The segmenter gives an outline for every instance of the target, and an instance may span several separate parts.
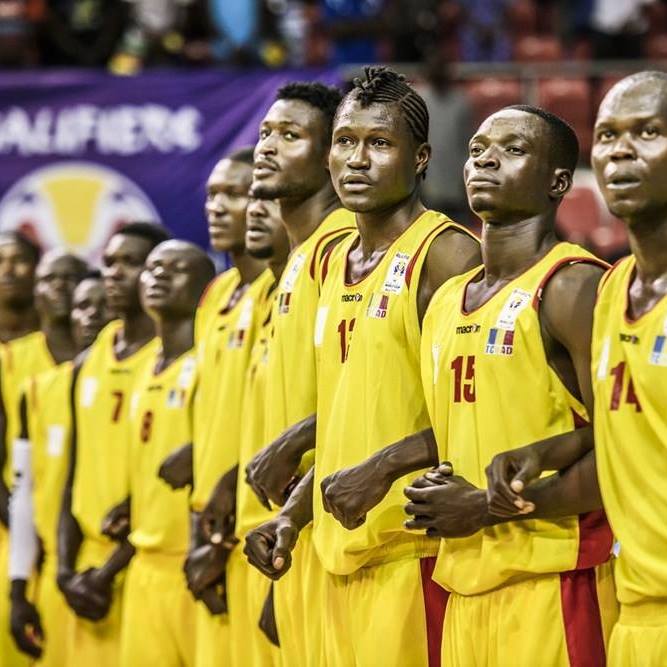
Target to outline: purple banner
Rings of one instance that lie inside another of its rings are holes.
[[[220,70],[192,71],[154,71],[130,78],[86,71],[0,74],[0,229],[22,229],[46,248],[63,244],[95,260],[112,231],[131,218],[160,220],[178,236],[208,246],[203,210],[205,180],[216,161],[229,150],[256,142],[258,125],[279,86],[290,80],[319,80],[331,84],[339,82],[334,70],[265,71],[243,72]]]

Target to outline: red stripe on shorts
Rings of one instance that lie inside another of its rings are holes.
[[[441,667],[441,648],[445,611],[449,594],[432,579],[432,575],[437,557],[420,558],[421,579],[425,611],[428,652],[428,667]]]
[[[561,573],[561,603],[570,667],[602,667],[606,664],[604,643],[597,591],[595,570],[591,568],[584,570],[577,570]]]

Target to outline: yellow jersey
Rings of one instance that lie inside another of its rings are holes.
[[[161,464],[168,455],[192,439],[192,404],[197,382],[197,364],[195,352],[192,348],[159,373],[155,373],[156,353],[142,367],[135,385],[130,407],[130,461],[131,531],[128,539],[136,548],[175,554],[186,553],[189,544],[190,530],[188,489],[172,490],[157,474]]]
[[[595,401],[595,434],[598,477],[605,508],[615,535],[621,545],[615,571],[618,598],[622,605],[667,598],[667,526],[664,521],[667,514],[667,457],[664,450],[667,445],[667,298],[663,298],[650,311],[635,319],[628,317],[628,292],[635,275],[636,260],[631,256],[619,262],[607,275],[599,291],[594,316],[592,370]]]
[[[267,402],[265,444],[270,443],[286,429],[315,412],[317,403],[315,356],[311,337],[315,321],[319,291],[319,272],[323,253],[331,242],[357,229],[354,213],[341,208],[328,215],[310,237],[293,250],[279,282],[273,307],[267,385],[266,390],[271,399]]]
[[[415,475],[411,474],[397,481],[380,504],[370,511],[364,524],[352,531],[343,528],[322,506],[320,483],[324,477],[343,468],[357,465],[385,447],[430,426],[420,382],[420,326],[417,307],[418,284],[424,261],[433,240],[446,229],[461,229],[441,213],[426,211],[413,222],[391,246],[373,271],[355,283],[347,283],[346,276],[348,253],[359,241],[358,232],[346,239],[326,258],[325,271],[314,332],[317,361],[317,443],[315,467],[313,539],[322,565],[332,574],[347,575],[361,567],[405,558],[435,555],[437,542],[403,528],[405,498],[402,490]]]
[[[234,266],[226,271],[218,275],[208,284],[201,297],[197,308],[195,320],[195,347],[201,338],[207,335],[211,318],[216,316],[221,309],[221,304],[227,304],[239,285],[241,280],[240,273]]]
[[[201,511],[209,500],[212,490],[221,476],[238,463],[242,405],[246,372],[253,343],[259,326],[257,304],[264,302],[274,281],[273,273],[267,269],[251,283],[234,303],[229,302],[240,281],[234,281],[234,288],[230,289],[225,275],[220,280],[220,289],[214,288],[205,300],[202,316],[206,318],[205,328],[195,324],[199,337],[196,343],[199,383],[194,401],[193,420],[193,468],[194,486],[191,500],[194,511]]]
[[[97,540],[110,546],[114,543],[100,533],[101,524],[108,511],[127,497],[129,489],[128,448],[129,433],[128,412],[137,370],[155,355],[159,343],[154,338],[132,355],[122,360],[117,359],[114,352],[114,342],[122,327],[122,322],[114,321],[107,325],[99,334],[82,365],[75,383],[76,443],[76,457],[72,493],[72,510],[85,538]]]
[[[235,534],[241,541],[248,532],[270,518],[275,512],[266,510],[259,501],[250,486],[244,482],[245,468],[251,460],[262,448],[266,443],[264,438],[266,405],[271,398],[266,392],[266,388],[270,333],[271,327],[271,310],[274,298],[267,298],[258,313],[264,317],[252,349],[246,376],[241,420],[242,428],[239,456],[239,479],[236,496],[236,519]]]
[[[483,266],[449,280],[435,293],[423,323],[422,358],[423,386],[441,460],[451,461],[455,473],[481,489],[486,487],[485,468],[496,454],[573,430],[587,419],[584,405],[570,393],[547,360],[540,328],[539,307],[545,285],[560,267],[579,262],[601,263],[577,245],[560,243],[476,310],[467,313],[464,308],[467,285],[483,276]],[[556,521],[528,520],[502,524],[482,530],[466,538],[442,539],[433,577],[444,588],[462,595],[475,595],[537,575],[591,567],[610,558],[611,534],[602,511],[579,517],[575,516]]]
[[[2,396],[6,417],[6,430],[5,437],[7,456],[3,472],[4,478],[7,485],[11,489],[12,477],[12,463],[13,442],[18,437],[20,430],[20,399],[30,378],[49,369],[54,368],[56,364],[48,348],[45,335],[41,331],[37,331],[9,342],[0,346],[0,365]]]
[[[71,428],[71,387],[73,362],[66,362],[31,378],[26,390],[26,398],[28,421],[28,434],[31,445],[32,492],[34,512],[33,517],[36,530],[41,540],[47,558],[55,557],[57,550],[57,532],[60,510],[60,504],[69,469]]]

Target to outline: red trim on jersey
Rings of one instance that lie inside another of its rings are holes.
[[[224,273],[214,277],[206,286],[203,291],[201,295],[198,303],[198,307],[201,307],[203,305],[208,293],[214,284],[222,277]]]
[[[431,578],[436,562],[436,557],[420,558],[421,580],[426,621],[428,656],[428,667],[441,667],[441,652],[442,638],[445,614],[449,593],[441,587]]]
[[[442,223],[429,232],[418,247],[407,266],[405,277],[405,283],[408,288],[410,287],[412,273],[417,259],[428,240],[435,235],[444,232],[449,224],[450,223]]]
[[[541,302],[544,289],[553,276],[563,267],[578,264],[589,264],[598,266],[606,270],[609,270],[609,264],[596,258],[590,257],[585,257],[569,256],[561,259],[552,266],[543,278],[538,287],[533,298],[532,306],[537,311]]]
[[[589,421],[588,421],[573,409],[571,407],[571,413],[573,418],[574,426],[575,430],[581,428],[585,427],[589,425]]]
[[[613,543],[613,534],[605,513],[602,509],[579,515],[579,546],[576,569],[580,570],[593,567],[609,560]]]
[[[595,570],[591,568],[583,570],[560,573],[561,607],[570,667],[603,667],[606,663],[605,649],[596,584]]]
[[[323,284],[326,277],[328,273],[330,259],[335,246],[330,246],[326,251],[323,257],[321,267],[321,284]]]
[[[313,251],[309,271],[311,279],[315,279],[315,266],[319,255],[319,251],[322,245],[326,241],[332,241],[339,237],[345,236],[357,228],[351,226],[349,227],[342,227],[323,235],[318,241]]]

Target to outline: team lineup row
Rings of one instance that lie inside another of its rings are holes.
[[[632,254],[611,268],[583,248],[557,240],[554,229],[557,207],[570,189],[579,151],[576,135],[563,120],[539,108],[522,105],[501,109],[485,120],[471,139],[463,176],[471,209],[482,221],[482,240],[419,201],[430,155],[427,106],[402,76],[373,66],[346,96],[319,83],[284,85],[260,125],[257,146],[224,156],[208,178],[206,208],[211,246],[229,253],[235,267],[213,279],[213,265],[201,250],[148,223],[131,223],[108,240],[100,276],[67,252],[53,250],[39,260],[31,244],[16,234],[0,235],[1,334],[12,339],[0,348],[4,459],[0,504],[0,561],[9,560],[0,595],[0,650],[5,664],[114,666],[182,665],[399,666],[663,665],[667,657],[666,500],[660,483],[667,472],[667,344],[667,74],[645,71],[622,80],[605,96],[596,119],[592,164],[608,209],[626,222]],[[33,272],[36,317],[25,306]]]

